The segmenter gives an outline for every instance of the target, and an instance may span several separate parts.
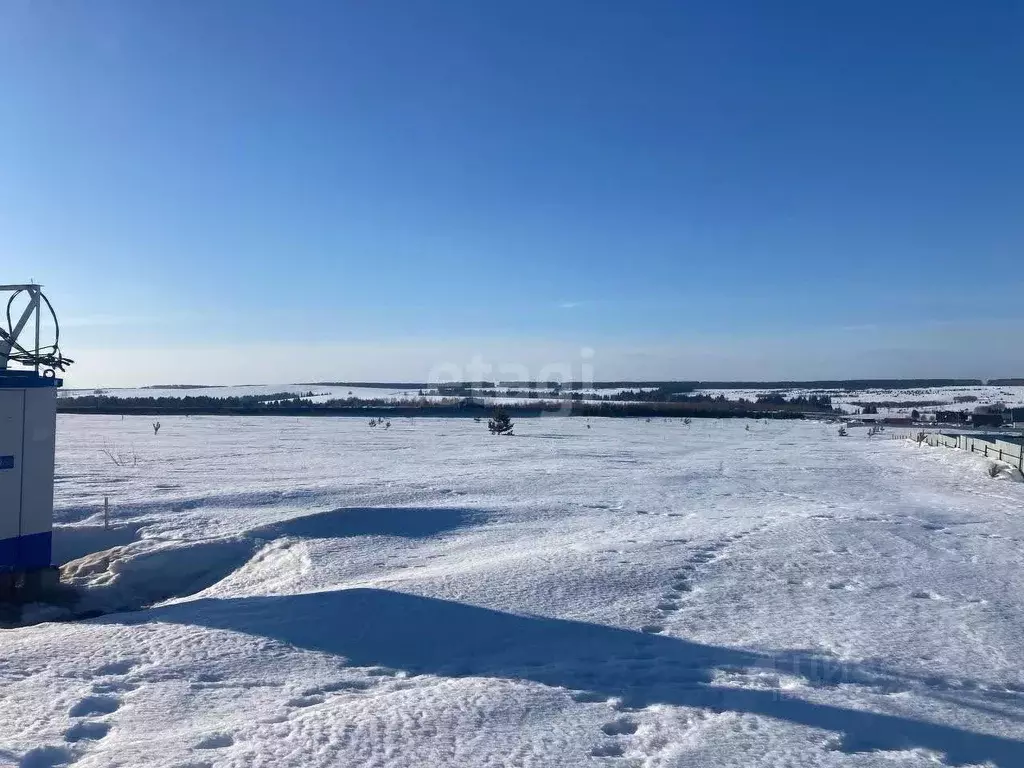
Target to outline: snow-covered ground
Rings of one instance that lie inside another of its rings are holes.
[[[361,399],[414,399],[419,397],[420,390],[413,388],[368,387],[335,386],[307,384],[280,384],[276,385],[251,385],[187,388],[145,388],[133,389],[115,388],[99,390],[87,390],[65,389],[58,394],[63,397],[73,397],[93,394],[99,392],[112,397],[132,398],[189,397],[213,397],[217,398],[255,396],[285,393],[289,393],[305,395],[312,390],[315,400],[344,399],[350,397]]]
[[[913,389],[876,389],[854,390],[814,389],[705,389],[698,392],[716,397],[722,395],[731,400],[743,398],[753,401],[761,394],[781,393],[788,398],[803,395],[829,395],[834,406],[848,413],[859,413],[858,402],[905,402],[909,405],[879,408],[879,415],[905,416],[915,409],[922,412],[941,410],[964,410],[971,412],[975,407],[1000,403],[1010,407],[1024,407],[1024,387],[1014,386],[987,386],[936,387]],[[911,403],[925,401],[937,402],[942,404],[927,406],[916,406]],[[974,401],[959,403],[955,402],[955,397],[975,397]]]
[[[781,393],[788,398],[801,395],[830,395],[835,407],[851,415],[860,412],[859,402],[908,402],[907,406],[881,407],[878,413],[883,416],[908,416],[913,409],[923,412],[939,410],[972,410],[978,406],[1002,403],[1007,406],[1024,406],[1024,387],[1002,386],[973,386],[969,387],[938,387],[915,389],[821,390],[799,389],[702,389],[695,392],[735,400],[742,398],[753,401],[761,394]],[[352,398],[365,400],[382,399],[393,400],[442,399],[433,389],[423,390],[408,388],[329,386],[303,384],[281,384],[182,389],[106,389],[102,393],[115,397],[174,397],[197,396],[219,397],[263,395],[285,392],[305,395],[311,391],[315,394],[309,399],[315,402]],[[480,399],[490,405],[535,405],[562,402],[551,390],[536,388],[535,392],[552,393],[550,398],[528,398],[503,396]],[[616,387],[576,389],[585,402],[592,402],[596,396],[608,396],[632,390]],[[60,391],[61,398],[92,394],[94,390],[69,390]],[[957,396],[974,396],[977,400],[967,403],[955,403]],[[912,403],[924,401],[942,403],[930,406],[916,406]],[[649,391],[654,388],[637,386],[635,391]],[[499,391],[509,387],[498,386]]]
[[[199,387],[186,389],[174,388],[107,389],[99,390],[64,389],[59,391],[59,397],[78,397],[100,393],[112,397],[128,398],[197,397],[201,396],[219,398],[254,396],[289,393],[303,396],[312,402],[324,402],[341,399],[410,401],[424,399],[434,401],[445,399],[446,395],[438,394],[437,388],[418,389],[414,388],[369,387],[298,384],[281,384],[277,385],[249,385],[214,387]],[[547,403],[559,403],[564,401],[565,393],[558,394],[547,388],[499,387],[489,388],[498,391],[531,391],[551,395],[547,397],[514,397],[502,396],[477,398],[484,403],[495,405],[519,405],[536,406]],[[588,402],[596,396],[608,396],[631,390],[621,388],[587,388],[571,390],[583,396],[583,401]],[[634,391],[650,391],[651,387],[636,387]]]
[[[62,560],[78,558],[65,573],[87,592],[77,610],[131,609],[86,620],[0,630],[0,763],[24,766],[488,766],[850,766],[1023,765],[1024,756],[1024,483],[988,477],[985,460],[962,452],[879,438],[839,438],[833,425],[805,422],[520,419],[513,438],[493,437],[471,419],[399,419],[385,432],[358,419],[166,417],[158,436],[143,418],[64,416],[59,421],[56,549]],[[111,498],[114,531],[101,530],[103,496]]]

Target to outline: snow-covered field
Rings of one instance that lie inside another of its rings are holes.
[[[313,400],[345,399],[351,397],[359,399],[415,399],[419,397],[419,390],[415,388],[361,387],[306,384],[281,384],[277,385],[249,385],[187,388],[140,388],[136,389],[116,388],[97,390],[87,390],[65,389],[58,393],[63,397],[73,397],[93,394],[99,392],[112,397],[133,398],[153,398],[170,397],[174,398],[195,397],[213,397],[218,398],[256,396],[285,393],[291,393],[304,395],[311,391],[315,393]]]
[[[87,592],[78,610],[136,608],[77,622],[45,623],[0,632],[0,763],[24,766],[467,766],[849,766],[1024,765],[1024,483],[988,477],[981,457],[897,440],[837,437],[835,427],[813,422],[661,421],[543,418],[519,421],[513,438],[494,437],[473,420],[400,419],[387,431],[370,429],[362,419],[167,417],[158,436],[143,418],[64,416],[59,421],[56,549],[62,560],[83,556],[66,573]],[[101,530],[102,496],[111,497],[114,531]]]
[[[973,386],[968,387],[936,387],[916,389],[831,390],[825,389],[702,389],[695,392],[716,397],[721,395],[733,401],[742,398],[753,401],[761,394],[781,393],[788,398],[803,395],[829,395],[835,407],[848,414],[860,413],[859,402],[907,402],[907,406],[880,407],[880,416],[908,416],[913,411],[960,410],[973,411],[975,407],[1000,403],[1010,407],[1024,406],[1024,387],[1004,386]],[[308,399],[314,402],[351,398],[366,400],[381,399],[396,400],[441,399],[436,390],[426,389],[421,397],[420,390],[412,388],[360,387],[294,384],[282,384],[180,389],[102,389],[103,394],[115,397],[174,397],[197,396],[218,397],[264,395],[285,392],[305,395],[311,391],[315,394]],[[492,405],[534,405],[559,402],[559,397],[546,388],[533,391],[552,394],[550,398],[495,397],[480,399]],[[604,387],[576,389],[586,403],[596,396],[607,396],[624,392],[628,389]],[[93,394],[93,390],[68,390],[60,391],[62,398]],[[977,399],[966,403],[955,403],[955,397],[970,396]],[[942,403],[938,405],[922,406],[913,404],[925,401]],[[648,391],[653,388],[637,386],[635,390]]]
[[[1009,407],[1024,407],[1024,387],[1014,386],[985,386],[935,387],[913,389],[877,389],[855,390],[821,389],[706,389],[697,391],[716,397],[720,395],[732,400],[743,398],[754,401],[761,394],[780,393],[787,397],[814,395],[827,395],[831,397],[833,406],[851,414],[860,412],[859,402],[872,402],[909,403],[905,406],[879,407],[879,415],[898,416],[908,416],[915,409],[922,412],[941,410],[964,410],[970,412],[976,407],[1001,403]],[[975,397],[974,401],[963,403],[955,403],[955,397]],[[941,405],[916,406],[911,403],[925,401],[939,402]]]
[[[324,402],[342,399],[411,401],[424,399],[434,401],[446,399],[444,394],[438,394],[437,388],[419,389],[415,388],[371,387],[299,384],[281,384],[277,385],[241,385],[237,386],[181,388],[147,388],[131,389],[117,388],[98,390],[66,389],[59,390],[59,397],[78,397],[101,393],[107,396],[125,398],[160,398],[209,397],[218,398],[256,396],[286,393],[300,395],[312,402]],[[563,402],[566,395],[557,393],[548,388],[503,387],[497,386],[496,391],[532,391],[549,397],[511,397],[501,396],[476,398],[482,402],[494,405],[537,405]],[[595,396],[608,396],[631,390],[606,387],[601,389],[587,388],[571,390],[583,396],[583,401],[588,402]],[[635,391],[649,391],[654,388],[637,386]]]

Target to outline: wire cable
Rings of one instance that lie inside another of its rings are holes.
[[[16,362],[27,367],[42,367],[62,371],[75,361],[63,356],[60,350],[60,328],[56,313],[49,300],[42,291],[38,291],[38,296],[46,305],[53,320],[54,328],[54,341],[50,344],[44,345],[34,350],[29,350],[14,340],[14,324],[12,316],[12,307],[17,297],[28,289],[20,288],[12,293],[7,302],[6,311],[7,329],[0,328],[0,335],[11,347],[10,351],[7,356],[8,360]],[[36,312],[41,311],[41,307],[37,306]]]

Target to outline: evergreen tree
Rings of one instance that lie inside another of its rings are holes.
[[[512,435],[513,425],[508,414],[498,408],[493,416],[488,422],[488,428],[492,434],[508,435]]]

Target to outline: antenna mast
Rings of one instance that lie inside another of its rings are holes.
[[[6,303],[6,327],[0,322],[0,372],[7,370],[11,361],[30,368],[38,374],[42,368],[64,371],[73,361],[62,356],[59,347],[59,324],[52,306],[39,285],[32,283],[17,285],[0,285],[0,298],[5,294],[10,294]],[[53,318],[55,335],[52,344],[42,345],[40,337],[42,312],[44,303]],[[28,302],[16,322],[12,315],[12,311],[15,300],[23,293],[28,294]],[[34,319],[34,344],[27,346],[19,341],[29,322]]]

